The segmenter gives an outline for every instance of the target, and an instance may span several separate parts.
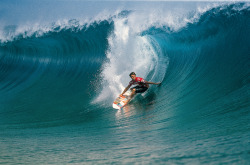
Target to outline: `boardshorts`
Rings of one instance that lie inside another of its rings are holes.
[[[148,88],[144,86],[136,86],[132,88],[131,89],[131,90],[135,89],[135,93],[141,93],[145,92]]]

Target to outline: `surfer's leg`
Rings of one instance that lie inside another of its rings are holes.
[[[136,93],[136,89],[135,88],[131,88],[131,93],[128,100],[125,102],[127,103],[134,97]]]
[[[128,100],[130,100],[134,97],[136,93],[136,89],[134,88],[132,88],[131,91],[130,99]]]

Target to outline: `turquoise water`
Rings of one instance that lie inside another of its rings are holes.
[[[36,2],[25,1],[13,3],[1,1],[0,16],[0,90],[0,164],[165,164],[248,164],[250,160],[250,115],[249,92],[250,16],[249,3],[165,2],[59,2]],[[130,79],[128,75],[132,71],[136,72],[137,76],[144,77],[147,81],[162,82],[162,86],[151,86],[146,93],[139,95],[121,110],[112,109],[112,102],[126,87]]]

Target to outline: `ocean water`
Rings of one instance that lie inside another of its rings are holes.
[[[250,54],[250,2],[123,2],[105,1],[101,2],[79,1],[7,1],[0,1],[0,164],[249,164],[250,160]],[[112,109],[112,102],[130,82],[129,74],[132,70],[147,81],[162,82],[160,86],[151,85],[146,93],[137,95],[128,105],[121,110]]]

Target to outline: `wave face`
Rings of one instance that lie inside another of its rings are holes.
[[[179,13],[184,11],[183,7],[175,11],[166,11],[164,7],[173,8],[175,3],[165,2],[163,8],[143,11],[129,8],[92,21],[82,22],[76,19],[68,19],[62,24],[57,22],[46,26],[38,25],[34,28],[22,28],[18,25],[6,25],[1,29],[0,42],[0,116],[1,140],[0,163],[50,163],[54,164],[69,163],[133,163],[137,162],[146,163],[165,163],[176,164],[180,163],[199,164],[207,163],[218,164],[245,164],[249,162],[250,114],[249,92],[250,88],[250,59],[250,12],[249,3],[217,4],[204,4],[202,8],[195,6],[195,10],[191,10]],[[124,90],[130,80],[128,74],[132,71],[136,72],[137,76],[144,77],[147,81],[162,82],[161,86],[151,86],[146,93],[136,96],[129,105],[122,110],[117,111],[111,108],[112,101]],[[133,5],[131,1],[128,6]]]

